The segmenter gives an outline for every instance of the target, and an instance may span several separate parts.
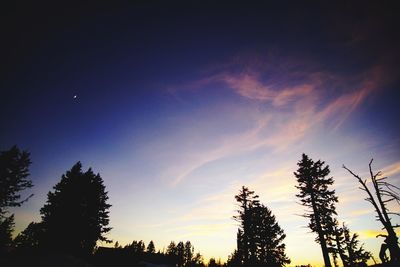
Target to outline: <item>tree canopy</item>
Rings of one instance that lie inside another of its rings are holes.
[[[109,242],[105,235],[112,228],[108,227],[109,221],[109,209],[111,205],[107,203],[108,198],[102,178],[99,174],[94,174],[90,168],[85,172],[82,171],[82,166],[79,161],[68,171],[61,177],[61,181],[54,186],[54,192],[49,191],[47,202],[40,211],[42,218],[44,230],[44,246],[50,249],[57,249],[68,252],[72,254],[84,256],[89,255],[93,250],[98,240]]]
[[[156,252],[154,242],[151,240],[148,245],[146,249],[146,253],[147,252],[151,254],[155,253]]]
[[[21,206],[22,203],[26,201],[30,197],[21,200],[20,192],[25,189],[33,187],[32,181],[26,178],[29,176],[29,167],[31,163],[30,154],[26,151],[21,151],[17,146],[13,146],[12,148],[6,151],[1,151],[0,154],[0,217],[4,215],[8,207],[16,207]]]
[[[7,216],[8,209],[12,207],[19,207],[33,195],[31,195],[21,200],[21,196],[20,192],[33,186],[32,181],[27,178],[29,175],[29,167],[31,163],[30,154],[26,151],[21,151],[17,146],[13,146],[11,149],[0,152],[0,253],[8,252],[12,245],[12,233],[14,229],[14,216],[12,215]]]
[[[14,244],[17,250],[27,250],[38,249],[40,244],[39,241],[41,240],[43,233],[43,225],[44,224],[40,223],[31,222],[27,227],[27,228],[17,235],[17,236],[14,240]]]
[[[238,215],[233,217],[240,223],[237,235],[237,248],[236,255],[232,257],[239,265],[246,266],[284,266],[290,263],[290,259],[285,255],[285,245],[283,242],[286,236],[280,227],[271,211],[264,205],[259,202],[258,197],[254,192],[243,186],[240,191],[235,197],[239,205]]]

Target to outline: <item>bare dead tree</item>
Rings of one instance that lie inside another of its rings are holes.
[[[400,250],[396,233],[393,228],[400,227],[400,225],[392,225],[391,218],[388,216],[391,215],[400,216],[400,212],[390,212],[386,204],[389,202],[395,201],[400,205],[400,194],[399,196],[400,189],[392,184],[386,181],[387,177],[381,177],[383,172],[379,171],[375,174],[372,170],[372,164],[373,160],[372,158],[369,164],[370,182],[372,182],[372,185],[375,196],[373,194],[367,184],[368,183],[368,179],[363,180],[361,177],[353,172],[344,165],[343,166],[344,170],[345,169],[357,179],[361,185],[360,189],[366,192],[368,196],[365,200],[371,203],[374,207],[377,215],[376,216],[377,220],[381,222],[385,229],[387,233],[387,237],[386,242],[389,249],[390,255],[390,261],[395,262],[400,261]]]

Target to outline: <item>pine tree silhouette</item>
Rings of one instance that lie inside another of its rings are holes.
[[[110,206],[107,202],[108,198],[103,181],[99,174],[95,175],[91,169],[82,173],[82,166],[79,161],[68,171],[62,176],[61,181],[54,186],[54,192],[49,192],[47,202],[40,211],[42,218],[44,230],[44,246],[49,250],[57,250],[80,256],[87,256],[91,254],[98,240],[110,242],[104,235],[112,229],[106,226],[109,224],[109,210]]]
[[[148,245],[146,251],[151,254],[154,254],[156,252],[154,242],[151,240]]]
[[[337,247],[338,252],[342,261],[344,267],[351,267],[360,266],[361,264],[366,265],[366,262],[372,257],[371,253],[364,250],[363,245],[360,245],[360,241],[358,239],[358,233],[351,234],[349,229],[343,222],[343,226],[335,229],[335,236]]]
[[[299,168],[294,174],[297,179],[298,185],[295,187],[300,190],[300,193],[296,195],[300,200],[302,205],[303,205],[309,209],[303,216],[310,219],[309,228],[318,235],[317,236],[316,240],[321,246],[324,262],[326,267],[331,267],[328,243],[331,242],[336,222],[333,216],[336,215],[336,209],[335,205],[338,201],[334,190],[329,190],[328,187],[334,183],[333,178],[329,177],[328,176],[330,172],[328,164],[325,167],[325,162],[319,160],[315,162],[306,155],[302,153],[302,158],[298,164]]]
[[[8,253],[12,246],[12,233],[14,229],[14,214],[7,216],[8,210],[11,207],[19,207],[30,198],[33,194],[22,200],[21,200],[20,192],[33,186],[32,181],[26,178],[29,176],[29,167],[31,163],[30,154],[26,151],[20,151],[17,146],[13,146],[11,149],[0,152],[0,254]]]
[[[15,245],[17,250],[22,251],[27,251],[34,250],[38,249],[40,245],[40,241],[43,237],[43,225],[44,224],[40,223],[31,222],[27,227],[27,228],[17,235],[18,236],[14,239],[14,243]]]
[[[290,259],[285,255],[285,245],[283,242],[286,236],[280,227],[271,211],[264,205],[259,203],[258,196],[254,192],[243,186],[239,193],[235,198],[239,203],[238,215],[233,217],[241,224],[238,230],[237,238],[238,248],[236,254],[232,256],[232,259],[238,260],[242,266],[284,266],[290,263]]]

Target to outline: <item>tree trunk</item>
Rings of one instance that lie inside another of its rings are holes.
[[[374,174],[372,170],[372,166],[373,159],[370,160],[369,167],[370,174],[371,180],[379,203],[377,203],[368,187],[367,188],[366,181],[361,180],[361,177],[354,173],[349,169],[343,165],[344,170],[345,169],[356,178],[363,187],[361,189],[365,191],[368,195],[367,201],[368,201],[373,205],[378,216],[379,221],[380,221],[386,230],[388,234],[387,242],[390,254],[390,262],[396,262],[400,261],[400,248],[398,244],[398,239],[390,220],[387,211],[384,201],[382,199],[381,190],[378,183],[377,178],[380,174],[380,172]]]
[[[388,230],[390,229],[387,229],[388,233],[388,240],[387,242],[389,250],[390,256],[390,261],[393,262],[399,262],[400,260],[400,249],[398,243],[398,239],[393,229],[394,228],[390,228],[391,231]]]
[[[326,267],[332,267],[330,260],[328,249],[326,243],[326,241],[323,235],[321,229],[318,234],[319,236],[321,247],[323,255],[325,266]]]
[[[338,236],[336,235],[335,239],[336,241],[339,255],[342,261],[343,266],[346,267],[348,266],[348,262],[347,262],[345,254],[343,252],[343,248],[341,246],[340,241]]]
[[[323,234],[317,207],[316,206],[313,193],[312,195],[311,193],[311,197],[312,205],[313,209],[315,218],[315,222],[321,247],[325,265],[325,267],[332,267],[330,260],[329,254],[325,238]]]

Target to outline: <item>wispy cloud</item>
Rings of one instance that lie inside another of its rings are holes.
[[[310,94],[314,90],[315,86],[314,84],[304,84],[296,85],[291,87],[284,84],[275,84],[261,81],[259,74],[254,73],[230,74],[225,74],[215,76],[215,79],[225,83],[237,93],[243,97],[254,100],[267,101],[271,102],[275,106],[282,106],[300,97]]]
[[[400,174],[400,161],[398,161],[384,168],[382,172],[384,176],[390,177],[395,176],[399,174]]]
[[[359,231],[357,232],[362,239],[368,239],[375,238],[379,235],[387,235],[387,233],[385,231],[381,230],[370,229],[366,229],[366,230]],[[400,233],[400,231],[396,231],[397,235],[399,235]]]
[[[230,106],[231,113],[235,113],[239,109],[248,116],[239,117],[236,121],[237,125],[246,124],[242,132],[237,133],[223,132],[224,136],[219,143],[208,149],[200,149],[195,156],[185,157],[186,161],[178,167],[174,166],[174,170],[170,172],[171,185],[176,186],[195,171],[216,160],[243,153],[247,153],[264,147],[277,152],[281,152],[297,142],[301,141],[306,134],[320,126],[334,130],[338,130],[349,117],[365,100],[372,93],[385,83],[387,79],[383,74],[382,67],[378,66],[354,76],[350,77],[327,71],[316,71],[306,65],[303,69],[299,63],[293,64],[289,62],[284,64],[276,70],[272,70],[272,66],[263,66],[259,72],[247,64],[245,69],[241,72],[224,69],[191,83],[174,88],[174,94],[180,94],[181,98],[191,96],[185,94],[189,89],[204,90],[210,87],[231,91],[245,100],[254,101],[243,104],[253,107],[248,109],[241,106]],[[206,138],[219,138],[211,133]],[[210,113],[209,116],[208,120],[215,120]],[[223,100],[222,105],[230,100],[228,98]],[[257,67],[263,64],[258,62]]]

